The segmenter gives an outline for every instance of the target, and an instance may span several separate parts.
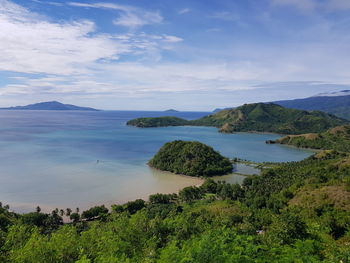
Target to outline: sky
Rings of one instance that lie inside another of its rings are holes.
[[[60,102],[111,110],[163,110],[171,108],[190,111],[210,111],[217,108],[238,106],[245,103],[260,102],[308,97],[323,92],[333,92],[350,88],[350,0],[127,0],[94,1],[90,0],[0,0],[0,107],[19,105],[55,100]]]

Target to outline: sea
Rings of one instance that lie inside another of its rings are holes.
[[[34,211],[36,206],[40,206],[43,211],[50,211],[55,208],[63,209],[67,207],[85,209],[92,206],[104,204],[108,206],[140,198],[146,199],[152,193],[173,193],[184,187],[202,183],[201,179],[178,175],[153,169],[147,166],[147,162],[164,143],[175,140],[195,140],[209,145],[226,157],[239,158],[256,162],[278,162],[299,161],[309,156],[314,152],[275,144],[265,144],[265,140],[272,140],[281,136],[277,134],[241,133],[223,134],[212,127],[191,127],[139,128],[127,126],[126,121],[138,117],[176,116],[187,119],[196,119],[209,114],[208,112],[163,112],[141,111],[58,111],[0,110],[0,201],[4,204],[9,204],[12,210],[18,212]],[[217,180],[224,180],[231,183],[241,183],[244,178],[241,173],[249,174],[258,173],[255,168],[239,165],[233,174],[215,178]]]

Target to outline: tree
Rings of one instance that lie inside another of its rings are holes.
[[[183,201],[187,202],[191,202],[192,201],[201,199],[203,196],[202,192],[201,191],[198,187],[192,186],[188,186],[190,187],[186,187],[181,190],[180,190],[179,194],[179,198]]]
[[[66,216],[70,217],[69,216],[71,215],[72,211],[72,209],[70,208],[66,208]]]
[[[71,213],[70,215],[70,219],[75,223],[79,221],[80,219],[80,215],[79,214],[75,212],[76,213]]]
[[[145,207],[145,201],[141,199],[138,199],[134,201],[127,202],[125,206],[126,210],[131,214],[133,214]]]
[[[149,198],[150,203],[155,204],[166,204],[170,203],[171,197],[171,196],[167,194],[162,194],[158,193],[156,194],[150,195]]]

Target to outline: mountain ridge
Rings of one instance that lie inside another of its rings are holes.
[[[332,95],[325,95],[319,94],[315,96],[300,99],[286,100],[274,101],[273,103],[289,108],[293,108],[303,110],[319,110],[334,114],[336,116],[350,120],[350,91],[345,90],[340,93],[341,94],[345,94],[345,91],[349,95],[333,95],[336,93],[326,93],[329,94],[334,94]]]

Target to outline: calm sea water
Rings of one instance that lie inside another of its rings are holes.
[[[197,140],[212,146],[226,156],[231,158],[236,157],[259,162],[266,161],[291,161],[300,160],[310,155],[310,151],[296,149],[278,145],[266,145],[265,140],[276,139],[279,135],[246,133],[230,134],[219,134],[215,128],[203,127],[175,127],[143,129],[125,126],[126,121],[135,117],[162,116],[170,114],[159,112],[104,111],[99,112],[55,111],[0,111],[0,201],[7,203],[16,211],[32,211],[38,204],[45,210],[56,208],[74,207],[86,208],[92,205],[119,203],[138,198],[144,198],[155,192],[174,192],[183,187],[200,183],[199,179],[186,177],[157,171],[150,168],[145,164],[165,142],[178,139],[187,140]],[[173,115],[189,119],[194,119],[209,114],[198,112],[180,112]],[[243,177],[236,175],[223,177],[230,182],[241,182]]]

